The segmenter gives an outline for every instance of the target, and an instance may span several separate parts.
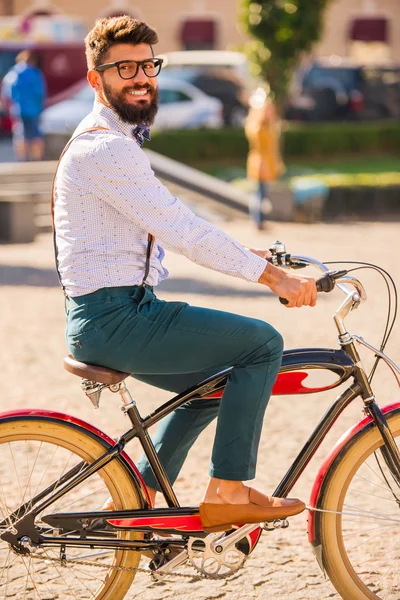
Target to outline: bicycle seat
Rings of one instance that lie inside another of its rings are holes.
[[[127,378],[131,374],[111,369],[89,364],[76,360],[70,354],[64,358],[64,368],[69,372],[84,379],[108,385],[112,385],[117,384]]]

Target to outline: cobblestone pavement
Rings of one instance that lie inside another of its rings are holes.
[[[80,390],[79,380],[63,371],[62,359],[66,351],[64,344],[64,312],[63,299],[54,269],[51,235],[43,235],[32,245],[0,245],[0,315],[1,349],[0,410],[27,407],[43,407],[67,412],[89,421],[113,436],[124,431],[126,424],[120,413],[118,399],[104,392],[100,411],[94,411]],[[299,600],[339,599],[331,584],[323,579],[307,541],[306,518],[304,514],[291,519],[289,529],[266,534],[243,569],[230,581],[188,580],[153,584],[141,573],[136,578],[126,599],[154,600],[172,598],[179,600],[222,598],[226,600],[268,598]],[[171,253],[165,260],[172,276],[159,288],[159,296],[167,300],[183,299],[189,303],[236,312],[270,321],[284,334],[286,349],[299,346],[336,347],[336,334],[331,317],[342,298],[341,293],[321,296],[315,309],[287,310],[264,288],[203,269]],[[284,239],[289,252],[314,256],[323,260],[363,260],[380,263],[400,282],[398,223],[313,224],[309,225],[271,223],[264,232],[255,232],[246,221],[223,223],[226,231],[249,246],[266,247],[276,238]],[[272,397],[267,411],[259,455],[256,486],[269,492],[273,490],[314,426],[336,395],[337,389],[325,394]],[[348,319],[352,331],[361,334],[372,343],[378,345],[384,324],[384,310],[387,305],[382,280],[372,271],[360,271],[359,276],[365,284],[370,297],[369,302]],[[183,504],[194,504],[199,501],[207,478],[207,469],[214,432],[211,426],[194,447],[176,485],[177,494]],[[319,464],[337,438],[356,420],[362,416],[360,404],[354,403],[338,420],[292,493],[307,500]],[[164,393],[132,380],[130,389],[144,414],[169,397]],[[374,389],[381,406],[399,398],[398,387],[384,366],[379,368]],[[397,324],[387,350],[396,362],[400,362],[400,330]],[[139,450],[134,446],[129,452],[137,459]]]

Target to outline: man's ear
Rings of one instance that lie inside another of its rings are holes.
[[[87,74],[87,79],[90,85],[94,90],[95,92],[99,92],[102,91],[102,84],[100,74],[96,71],[92,69],[90,69]]]

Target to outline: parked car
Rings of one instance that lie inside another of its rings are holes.
[[[217,128],[222,126],[222,105],[219,100],[209,97],[192,85],[183,81],[165,80],[160,77],[159,84],[160,105],[154,126],[154,130],[204,127]],[[69,96],[67,91],[63,93],[64,99],[45,110],[41,117],[41,127],[44,134],[71,135],[79,123],[92,110],[94,98],[94,92],[85,79],[80,84],[73,87]]]
[[[371,120],[385,118],[400,118],[400,66],[362,66],[336,56],[335,59],[321,59],[312,63],[310,67],[301,75],[293,91],[290,95],[286,111],[286,118],[314,121],[345,119]]]
[[[66,43],[21,41],[15,42],[0,41],[0,86],[3,78],[15,62],[16,57],[19,52],[26,49],[32,50],[38,57],[39,65],[45,77],[47,89],[47,105],[51,105],[54,97],[62,91],[85,77],[87,69],[83,42],[70,42]],[[0,132],[9,132],[11,128],[11,123],[8,116],[8,106],[0,100]]]
[[[230,126],[242,126],[248,111],[248,102],[250,93],[255,85],[249,74],[247,60],[244,54],[239,52],[223,51],[180,51],[164,54],[165,62],[162,75],[189,82],[210,96],[217,98],[223,103],[223,110],[224,124]]]

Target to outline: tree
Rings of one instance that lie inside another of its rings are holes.
[[[264,80],[269,84],[278,104],[284,99],[291,76],[300,59],[302,52],[310,50],[314,42],[319,39],[322,26],[324,10],[330,0],[241,0],[242,8],[241,21],[248,33],[254,38],[245,44],[245,51],[250,59],[253,75]]]

